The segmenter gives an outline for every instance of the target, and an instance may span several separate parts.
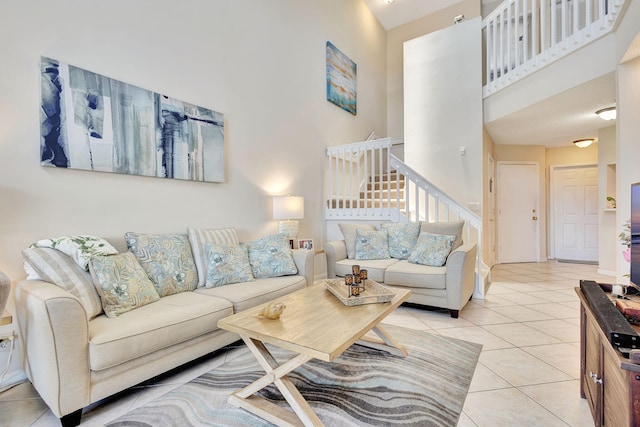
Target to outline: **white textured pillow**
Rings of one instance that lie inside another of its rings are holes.
[[[362,224],[340,223],[338,225],[343,235],[345,242],[347,251],[347,255],[349,259],[354,259],[356,256],[356,230],[377,230],[373,225],[366,224]]]
[[[187,233],[189,238],[198,276],[198,287],[204,287],[207,279],[207,265],[208,261],[205,247],[206,243],[219,244],[233,246],[237,246],[239,243],[235,228],[209,229],[205,229],[187,228]]]
[[[103,312],[100,298],[97,292],[90,274],[77,264],[73,258],[58,250],[49,248],[29,248],[22,251],[26,262],[32,267],[43,280],[54,284],[67,291],[79,299],[86,312],[88,319],[92,319]]]

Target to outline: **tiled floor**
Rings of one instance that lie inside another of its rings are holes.
[[[591,279],[603,282],[611,282],[613,278],[598,275],[594,265],[548,262],[544,263],[498,265],[492,269],[492,285],[485,300],[472,300],[461,312],[459,320],[450,318],[447,312],[401,307],[385,320],[389,323],[480,343],[483,348],[459,423],[460,427],[543,426],[592,426],[593,422],[586,401],[579,396],[579,305],[574,289],[580,279]],[[236,350],[232,348],[219,352],[216,356],[200,362],[144,386],[136,387],[85,411],[82,426],[98,426],[178,386],[224,362]],[[58,422],[27,382],[0,394],[0,426],[57,426]]]

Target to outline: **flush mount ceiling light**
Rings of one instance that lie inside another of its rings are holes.
[[[596,113],[599,117],[605,120],[615,120],[617,115],[616,106],[611,106],[613,107],[610,107],[598,110]]]
[[[584,139],[574,140],[573,143],[574,144],[578,147],[581,148],[585,148],[589,146],[595,141],[593,138],[588,138],[590,139]]]
[[[382,2],[386,4],[390,4],[394,2],[396,0],[382,0]]]

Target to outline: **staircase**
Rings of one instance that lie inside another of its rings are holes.
[[[430,222],[464,220],[463,238],[465,242],[478,244],[478,256],[476,270],[476,290],[473,297],[483,298],[489,285],[489,268],[482,261],[482,219],[477,215],[454,200],[391,153],[392,142],[390,138],[331,147],[327,148],[327,204],[326,217],[327,221],[368,221],[379,222],[388,221],[395,222],[426,221]]]
[[[328,201],[328,207],[331,209],[362,209],[380,208],[405,209],[406,205],[405,196],[405,181],[404,176],[398,175],[396,171],[390,171],[390,174],[377,174],[371,175],[367,178],[363,188],[358,197],[354,199],[338,198],[335,197]]]

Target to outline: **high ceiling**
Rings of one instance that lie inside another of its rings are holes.
[[[495,144],[528,145],[544,145],[548,147],[571,146],[571,140],[597,137],[599,129],[610,126],[615,123],[604,121],[594,114],[595,110],[611,105],[615,100],[615,76],[613,72],[604,76],[499,119],[485,125]],[[364,0],[383,27],[388,30],[407,23],[418,18],[458,3],[461,0],[396,0],[388,5],[382,0]],[[483,5],[491,7],[495,0],[482,0]]]

